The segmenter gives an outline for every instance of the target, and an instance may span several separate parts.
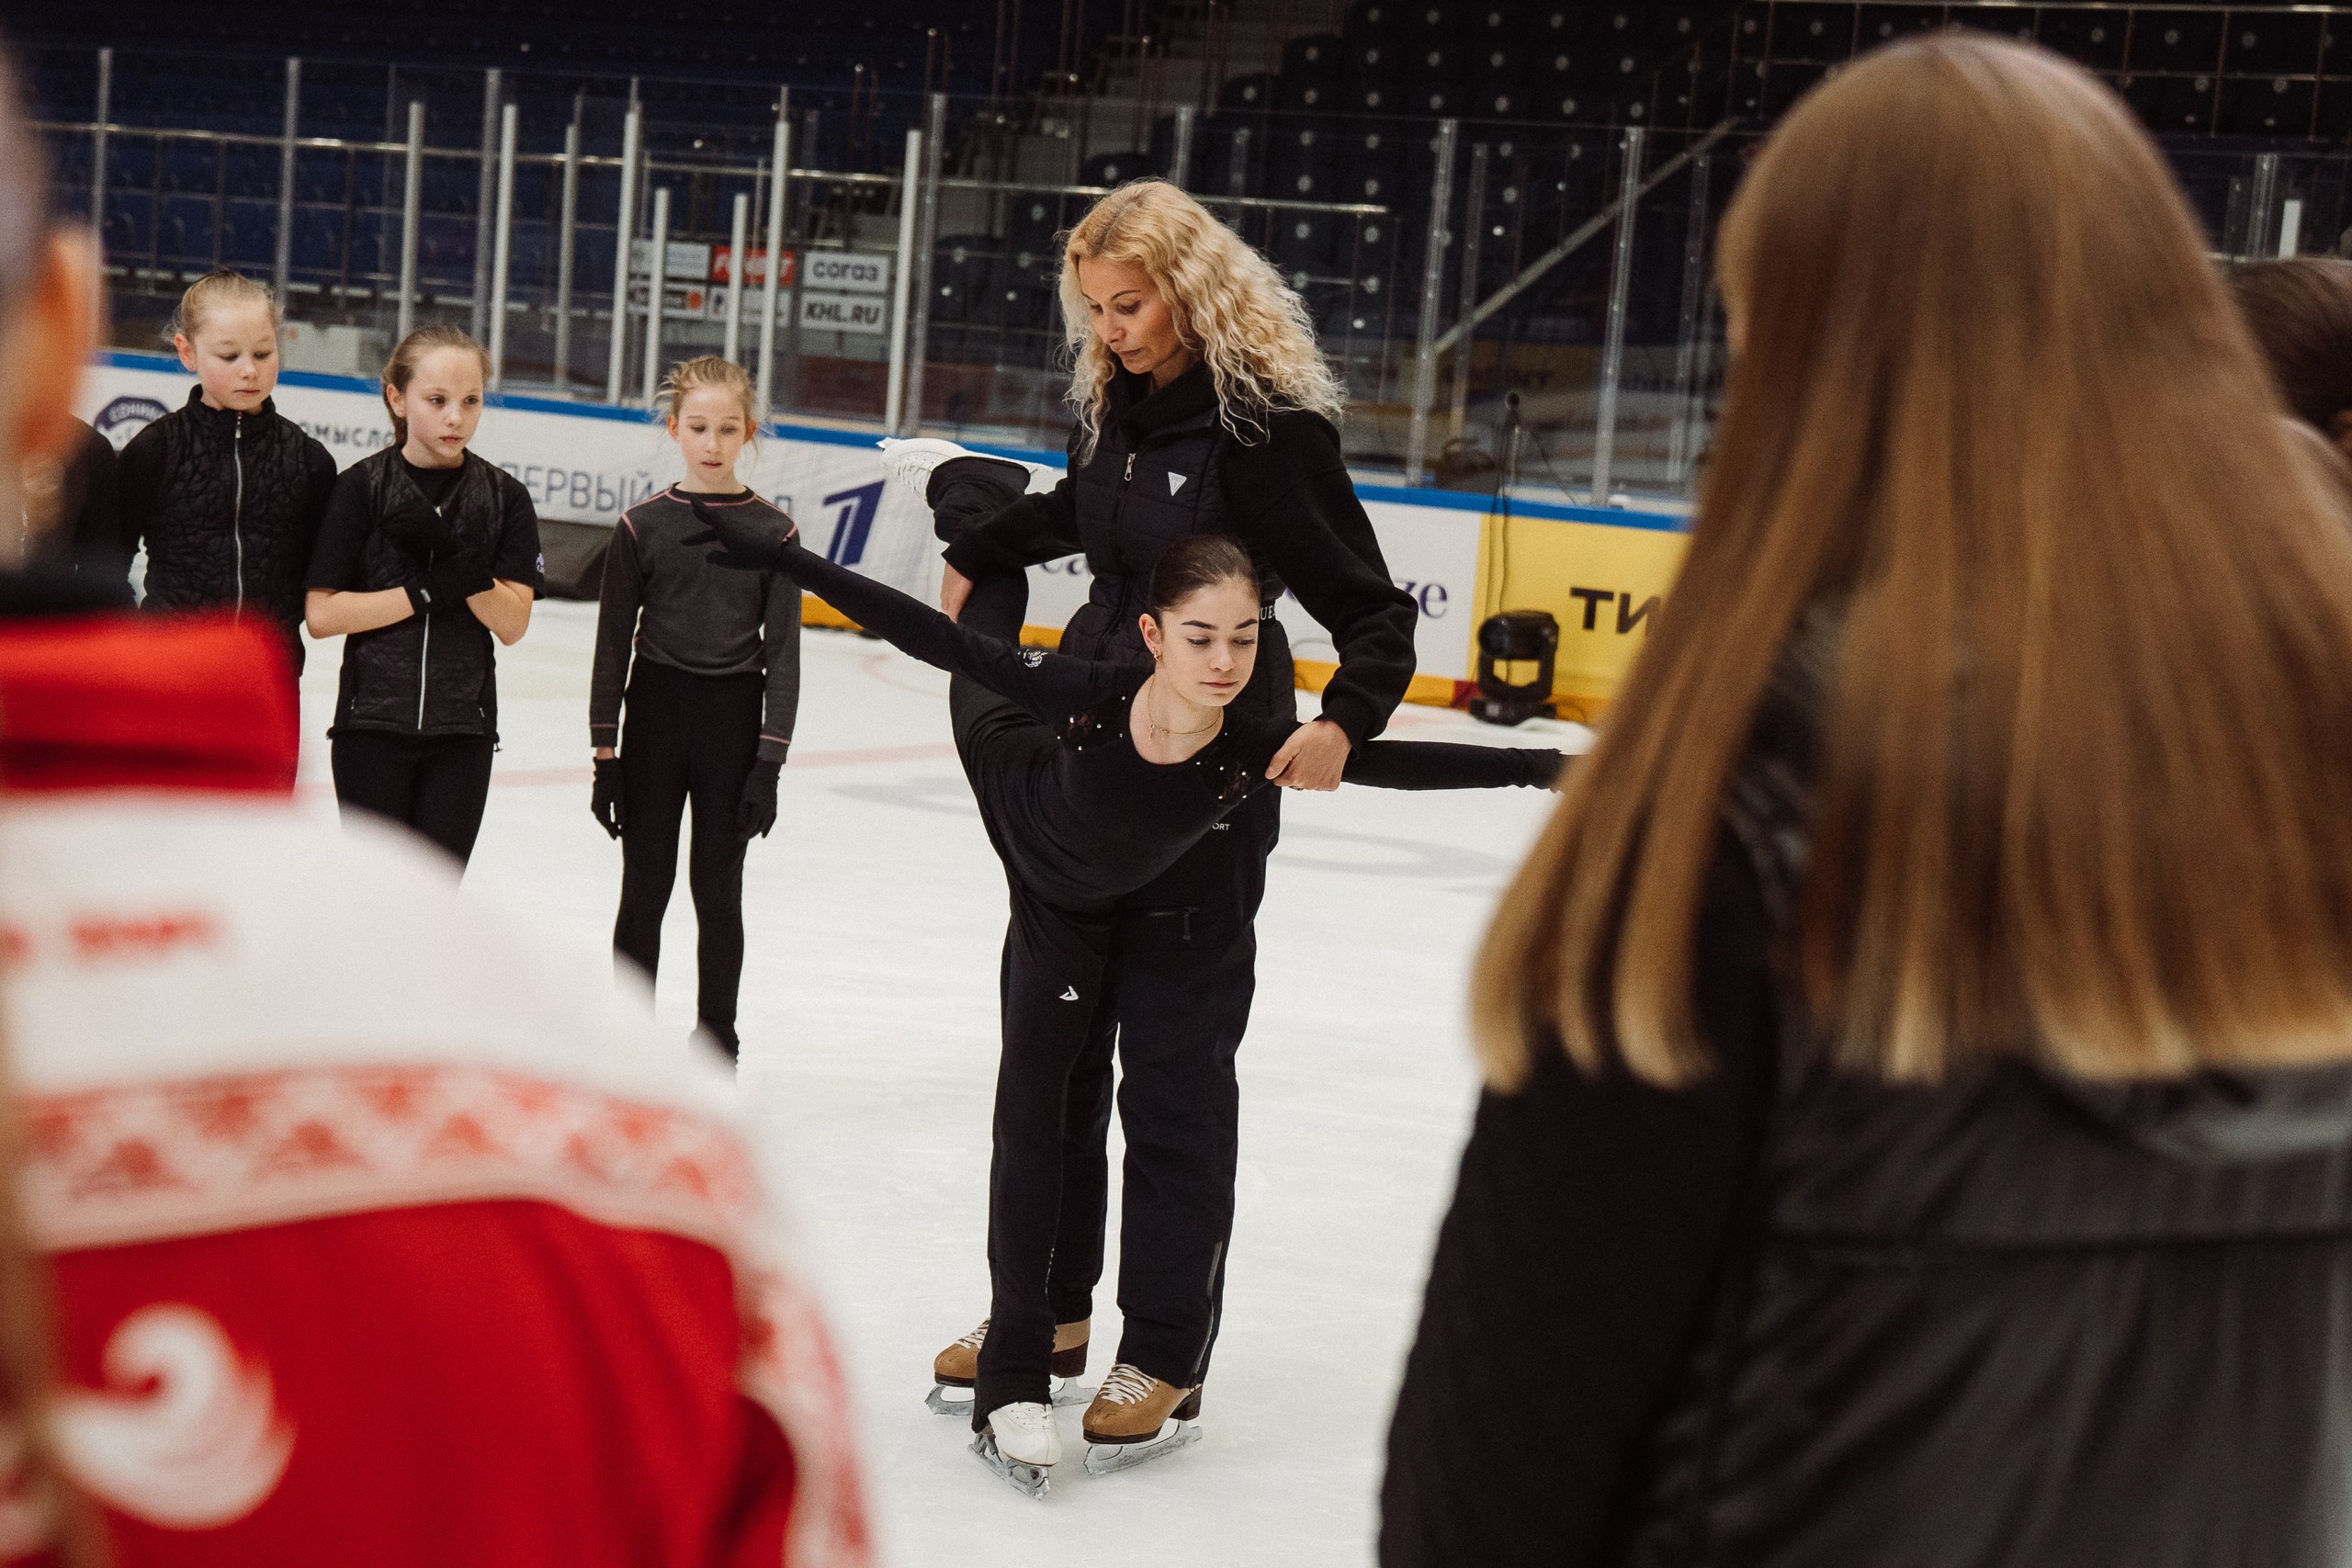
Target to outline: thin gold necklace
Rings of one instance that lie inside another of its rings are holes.
[[[1187,738],[1206,733],[1221,726],[1223,715],[1221,709],[1209,725],[1189,731],[1173,729],[1159,725],[1152,710],[1152,705],[1148,691],[1145,697],[1147,723],[1154,738],[1164,736]],[[1148,685],[1156,685],[1157,672]]]

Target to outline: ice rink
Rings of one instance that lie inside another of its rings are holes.
[[[1068,1455],[1043,1503],[1022,1497],[967,1451],[967,1426],[925,1410],[931,1357],[988,1310],[983,1231],[1004,887],[948,743],[944,676],[854,635],[810,630],[804,641],[804,699],[777,830],[752,849],[747,872],[742,1088],[793,1176],[792,1198],[857,1392],[862,1447],[886,1562],[913,1565],[1317,1565],[1369,1562],[1385,1427],[1434,1232],[1476,1090],[1461,1015],[1466,961],[1499,886],[1543,821],[1552,796],[1530,791],[1407,795],[1364,789],[1285,796],[1283,835],[1260,922],[1260,990],[1240,1063],[1243,1115],[1238,1211],[1224,1320],[1197,1445],[1124,1474],[1087,1477],[1077,1408],[1061,1413]],[[503,749],[469,888],[560,941],[607,949],[621,855],[590,818],[586,700],[594,605],[552,602],[538,607],[527,639],[500,654]],[[332,810],[327,744],[341,648],[315,645],[304,683],[304,800]],[[1545,721],[1503,732],[1442,710],[1403,708],[1391,736],[1575,746],[1584,732]],[[684,1031],[693,1020],[693,921],[683,869],[665,932],[658,1014]],[[1119,1336],[1114,1270],[1097,1294],[1089,1386],[1106,1373]]]

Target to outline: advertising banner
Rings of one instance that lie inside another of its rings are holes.
[[[1474,633],[1484,614],[1531,605],[1550,609],[1563,624],[1557,691],[1585,715],[1597,713],[1630,662],[1681,558],[1680,518],[1519,503],[1509,525],[1490,521],[1483,498],[1358,484],[1392,578],[1413,597],[1418,612],[1416,701],[1453,702],[1475,673]],[[939,548],[922,497],[892,493],[872,433],[787,424],[770,427],[741,464],[744,480],[799,521],[807,543],[832,558],[934,603],[939,584]],[[681,477],[682,458],[652,415],[641,411],[517,395],[493,395],[472,448],[524,482],[542,519],[569,527],[590,561],[618,513]],[[276,403],[345,467],[391,443],[391,424],[373,380],[289,370],[281,376]],[[186,401],[193,379],[170,356],[115,352],[101,355],[85,380],[75,411],[119,447],[148,423]],[[1029,623],[1042,633],[1061,627],[1088,595],[1085,562],[1076,558],[1033,569]],[[1328,633],[1290,596],[1278,608],[1307,683],[1317,686],[1338,658]],[[1042,489],[1059,477],[1061,452],[991,450],[1032,463]],[[817,283],[820,261],[872,258],[809,256],[806,281]],[[562,554],[552,538],[562,527],[549,529],[551,570]]]

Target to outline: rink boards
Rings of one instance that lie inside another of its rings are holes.
[[[1562,638],[1555,686],[1564,718],[1594,717],[1622,680],[1679,564],[1688,520],[1682,513],[1586,508],[1514,499],[1504,521],[1490,496],[1417,489],[1360,476],[1357,486],[1392,574],[1418,604],[1416,701],[1452,705],[1465,696],[1476,670],[1475,631],[1482,617],[1500,608],[1547,608],[1560,620]],[[551,577],[560,582],[589,571],[617,513],[680,477],[682,461],[658,423],[639,411],[521,395],[493,395],[472,448],[523,480],[548,527]],[[921,496],[901,495],[884,478],[872,431],[780,423],[770,426],[741,470],[752,486],[799,520],[808,541],[837,560],[924,597],[935,593],[940,562]],[[280,378],[276,402],[346,466],[390,443],[390,421],[373,379],[288,370]],[[112,352],[98,355],[74,409],[119,446],[146,423],[186,400],[193,380],[170,355]],[[1077,558],[1033,569],[1030,617],[1036,640],[1049,642],[1088,593],[1084,562]],[[1280,606],[1306,686],[1319,688],[1337,659],[1328,635],[1292,598]],[[981,447],[1045,468],[1040,487],[1060,472],[1060,451]],[[841,617],[811,603],[810,620],[841,625]]]

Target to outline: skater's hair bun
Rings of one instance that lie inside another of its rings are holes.
[[[281,324],[276,299],[269,288],[231,268],[217,268],[199,278],[185,290],[172,323],[171,337],[193,339],[201,330],[206,317],[217,308],[242,304],[258,304],[267,312],[274,333]]]
[[[1195,534],[1178,540],[1162,552],[1153,569],[1148,584],[1148,607],[1156,620],[1204,589],[1237,581],[1255,592],[1259,585],[1255,567],[1247,548],[1230,536],[1215,534]]]
[[[663,420],[674,420],[685,396],[695,390],[712,387],[734,397],[739,402],[752,435],[758,434],[757,394],[751,376],[736,361],[707,355],[681,363],[669,372],[662,383],[657,408]]]
[[[440,349],[458,349],[473,353],[480,362],[486,383],[491,370],[487,352],[463,330],[447,326],[434,326],[413,330],[397,344],[382,372],[383,400],[394,431],[394,446],[405,446],[408,423],[394,411],[391,397],[393,390],[405,393],[424,357]]]

